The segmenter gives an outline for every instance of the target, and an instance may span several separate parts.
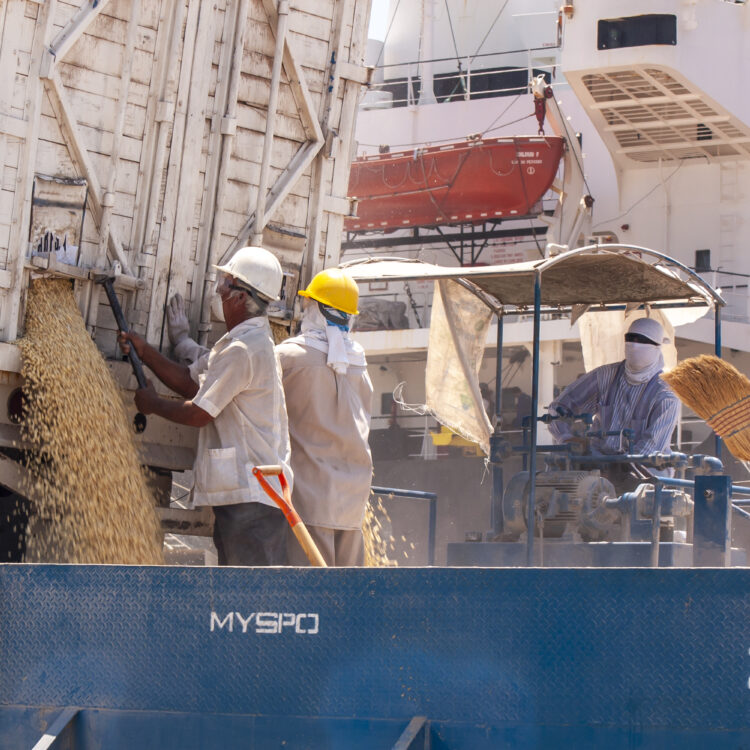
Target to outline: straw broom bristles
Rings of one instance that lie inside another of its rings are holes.
[[[668,373],[661,374],[662,379],[670,386],[677,396],[697,414],[724,440],[729,451],[740,460],[750,460],[750,380],[730,364],[715,356],[703,355],[683,361]]]

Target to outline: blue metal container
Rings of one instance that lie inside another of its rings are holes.
[[[239,569],[42,565],[1,565],[0,578],[0,748],[31,748],[62,714],[56,747],[75,748],[471,748],[737,748],[750,746],[750,572],[745,569]]]

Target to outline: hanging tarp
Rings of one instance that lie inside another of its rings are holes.
[[[483,358],[486,338],[493,312],[472,293],[453,280],[436,281],[430,329],[425,380],[426,406],[439,422],[463,437],[476,443],[489,455],[489,438],[492,427],[484,407],[479,387],[478,373]]]

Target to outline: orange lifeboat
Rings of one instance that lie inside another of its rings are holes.
[[[553,183],[564,148],[564,138],[538,136],[468,141],[407,151],[380,154],[362,157],[352,163],[347,196],[357,199],[357,216],[345,218],[345,228],[350,231],[379,230],[460,223],[480,223],[494,219],[529,215],[535,212],[534,207]]]

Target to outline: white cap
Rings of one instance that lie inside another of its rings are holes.
[[[239,249],[226,264],[219,266],[215,265],[214,268],[235,278],[251,287],[261,295],[271,300],[279,299],[283,277],[281,265],[273,254],[261,247],[255,246],[250,246]]]
[[[628,329],[628,333],[636,333],[644,336],[649,339],[657,345],[669,342],[664,336],[664,331],[662,325],[656,320],[651,318],[643,317],[633,321]]]

